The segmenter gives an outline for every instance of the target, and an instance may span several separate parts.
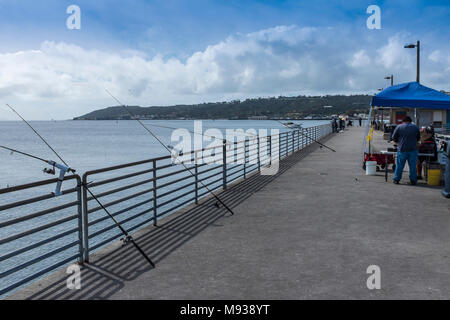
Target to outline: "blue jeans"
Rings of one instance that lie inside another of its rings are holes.
[[[395,173],[394,180],[399,181],[402,179],[402,175],[405,165],[406,161],[408,161],[409,169],[409,177],[412,182],[417,182],[417,173],[416,169],[418,158],[418,152],[416,149],[415,151],[407,152],[398,152],[397,156],[396,167]]]

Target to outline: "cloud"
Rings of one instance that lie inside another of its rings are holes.
[[[400,34],[378,41],[353,35],[351,30],[344,32],[331,28],[320,28],[289,26],[279,26],[247,34],[236,34],[193,54],[184,60],[156,55],[150,58],[145,53],[127,49],[120,52],[94,50],[67,43],[44,42],[38,50],[32,50],[0,54],[0,102],[14,103],[27,112],[27,117],[33,119],[70,118],[114,103],[103,89],[107,88],[127,104],[152,105],[165,105],[284,94],[312,94],[374,92],[384,84],[383,77],[393,72],[398,80],[412,81],[415,77],[415,51],[402,49],[409,36]],[[435,48],[424,62],[423,81],[428,84],[450,89],[450,58]]]

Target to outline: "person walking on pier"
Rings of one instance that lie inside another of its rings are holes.
[[[398,185],[402,177],[403,171],[406,161],[408,161],[409,171],[409,176],[411,184],[414,185],[417,183],[417,174],[416,169],[418,158],[418,150],[417,145],[421,137],[419,128],[414,124],[412,124],[412,119],[408,116],[403,119],[403,123],[396,128],[393,135],[393,141],[398,144],[398,149],[397,160],[394,179],[394,183]]]
[[[335,117],[332,117],[332,127],[333,133],[337,133],[338,131],[338,125],[337,121]]]
[[[362,118],[360,115],[358,119],[359,123],[359,127],[362,127]]]

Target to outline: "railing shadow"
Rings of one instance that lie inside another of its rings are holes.
[[[107,299],[123,288],[126,282],[136,279],[144,273],[151,272],[152,269],[138,251],[133,248],[132,244],[127,244],[95,259],[82,267],[82,290],[68,290],[66,284],[68,276],[62,275],[59,280],[43,285],[42,289],[29,295],[25,299],[50,300],[61,300],[76,299],[84,300]],[[207,228],[215,225],[220,219],[232,217],[225,208],[216,206],[215,198],[209,198],[200,204],[164,223],[157,227],[149,229],[134,238],[140,247],[146,252],[156,265],[161,262],[168,256]],[[319,148],[318,144],[313,144],[291,155],[280,161],[278,174],[271,176],[263,176],[256,174],[230,187],[219,195],[221,200],[233,209],[284,173],[311,152]],[[330,136],[321,141],[329,140]]]

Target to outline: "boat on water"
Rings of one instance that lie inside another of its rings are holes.
[[[296,124],[292,122],[287,122],[289,123],[284,123],[283,125],[289,128],[294,129],[302,129],[302,125],[300,124]]]

